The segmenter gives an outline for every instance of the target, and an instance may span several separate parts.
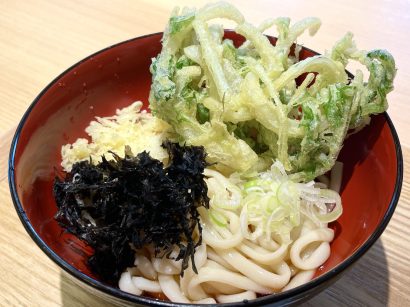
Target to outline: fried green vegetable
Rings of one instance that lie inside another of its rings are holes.
[[[370,115],[384,112],[388,106],[386,95],[392,90],[396,69],[393,57],[386,50],[361,51],[356,48],[351,33],[347,33],[328,54],[315,56],[299,61],[300,46],[296,45],[292,53],[291,49],[298,37],[307,30],[312,36],[320,28],[320,20],[316,18],[306,18],[292,25],[288,18],[279,18],[265,21],[257,27],[245,22],[244,17],[231,5],[223,2],[206,6],[198,10],[175,11],[164,33],[162,51],[151,64],[152,84],[150,95],[150,106],[155,115],[171,124],[181,143],[205,146],[209,161],[217,163],[215,167],[227,173],[266,170],[275,159],[279,160],[294,180],[308,181],[328,171],[334,164],[349,129],[359,129],[369,122]],[[207,22],[215,18],[229,18],[237,24],[235,30],[247,40],[237,48],[231,40],[223,38],[224,32],[222,27]],[[358,71],[351,81],[344,70],[350,61],[357,61],[366,67],[370,75],[368,80],[364,80],[362,71]],[[279,33],[276,45],[272,45],[262,32],[275,25]]]

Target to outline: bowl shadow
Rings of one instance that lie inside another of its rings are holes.
[[[365,255],[361,258],[352,266],[348,270],[337,282],[330,286],[325,290],[300,306],[365,306],[387,306],[389,299],[389,271],[384,247],[381,239],[378,239]]]
[[[91,306],[106,307],[113,306],[112,304],[95,295],[81,287],[77,284],[72,281],[70,276],[65,271],[61,270],[60,273],[60,280],[61,302],[63,307],[86,306]]]

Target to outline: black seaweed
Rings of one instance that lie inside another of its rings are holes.
[[[195,248],[201,244],[202,234],[197,207],[202,206],[208,208],[209,202],[203,172],[207,164],[205,160],[206,155],[203,147],[182,146],[166,141],[162,146],[167,149],[171,163],[165,168],[161,162],[150,157],[147,152],[143,152],[134,157],[127,146],[124,159],[114,154],[114,160],[109,161],[102,157],[102,162],[97,165],[85,161],[74,164],[71,172],[66,174],[64,179],[56,177],[54,184],[54,194],[58,209],[55,218],[64,229],[83,240],[94,249],[94,253],[87,262],[91,270],[107,282],[117,282],[121,273],[128,267],[133,265],[134,257],[134,248],[139,249],[147,245],[153,246],[157,257],[170,257],[170,253],[175,247],[179,247],[179,254],[176,259],[182,259],[182,276],[191,258],[193,270],[197,272],[194,261]],[[199,237],[194,239],[194,231],[197,226],[199,231]]]

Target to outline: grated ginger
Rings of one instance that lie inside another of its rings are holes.
[[[109,117],[96,117],[96,121],[92,121],[85,131],[91,138],[91,142],[84,138],[79,138],[72,144],[63,145],[61,150],[62,160],[61,164],[65,171],[70,172],[73,165],[77,162],[91,159],[93,164],[98,164],[101,160],[102,154],[109,160],[113,159],[113,155],[109,151],[113,152],[123,158],[126,145],[130,146],[133,153],[135,155],[145,150],[154,158],[161,161],[166,164],[168,159],[168,155],[165,149],[161,145],[164,140],[168,138],[171,130],[170,126],[164,121],[151,115],[145,111],[141,111],[142,102],[138,101],[122,109],[117,109],[116,115]]]

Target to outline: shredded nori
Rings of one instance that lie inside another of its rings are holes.
[[[180,249],[176,260],[182,259],[181,276],[191,260],[193,269],[197,272],[194,261],[195,248],[201,244],[202,234],[197,208],[200,206],[209,207],[209,200],[203,172],[207,164],[205,160],[206,155],[203,147],[189,146],[182,146],[166,141],[162,146],[167,149],[170,159],[169,165],[165,169],[163,163],[153,158],[145,151],[134,156],[127,146],[124,159],[113,153],[114,159],[109,161],[103,156],[102,161],[96,166],[89,161],[84,161],[74,164],[72,170],[63,179],[56,176],[54,184],[54,194],[58,209],[55,218],[64,229],[84,241],[94,249],[94,254],[87,260],[91,270],[105,281],[115,283],[126,268],[132,266],[134,261],[134,250],[149,245],[154,247],[155,255],[159,257],[169,257],[176,246]],[[199,236],[194,235],[195,228],[198,227]]]

